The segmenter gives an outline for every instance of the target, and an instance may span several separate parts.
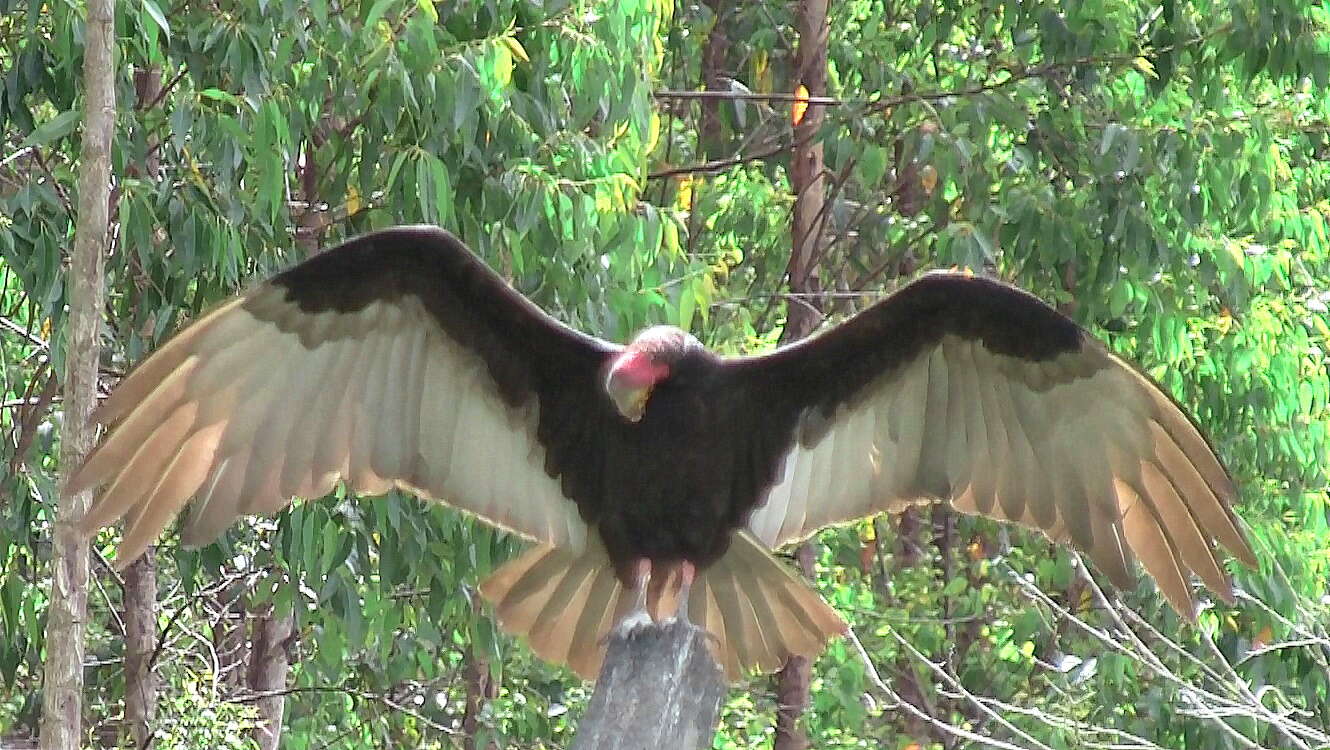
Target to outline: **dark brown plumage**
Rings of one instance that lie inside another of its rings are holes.
[[[318,498],[344,479],[355,491],[375,493],[396,485],[447,503],[538,543],[482,585],[505,629],[525,635],[539,654],[591,676],[599,665],[603,633],[627,610],[640,559],[654,567],[647,607],[662,617],[685,595],[691,617],[717,636],[717,655],[732,677],[749,668],[775,669],[791,654],[814,654],[844,626],[832,610],[766,552],[836,522],[940,499],[965,511],[1023,523],[1082,548],[1117,585],[1129,583],[1129,561],[1137,555],[1178,610],[1191,613],[1190,572],[1226,597],[1229,583],[1216,555],[1216,542],[1255,564],[1232,509],[1233,485],[1198,430],[1163,392],[1041,301],[1001,282],[955,274],[928,275],[820,336],[763,356],[722,359],[676,328],[651,329],[625,348],[576,332],[539,311],[445,231],[407,226],[361,237],[308,260],[209,314],[165,345],[122,382],[96,415],[117,427],[76,473],[74,486],[108,485],[84,522],[87,532],[129,514],[120,562],[136,558],[193,495],[198,497],[182,531],[186,543],[206,543],[241,514],[274,512],[295,496]],[[696,586],[680,588],[691,565],[700,571]]]

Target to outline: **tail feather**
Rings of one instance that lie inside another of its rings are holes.
[[[831,637],[844,633],[846,624],[815,592],[772,557],[762,545],[745,531],[736,535],[727,553],[698,576],[689,595],[689,615],[693,623],[713,636],[713,654],[731,681],[753,670],[775,671],[794,655],[814,657]],[[581,552],[543,546],[534,548],[498,570],[480,586],[482,595],[494,606],[498,622],[505,631],[525,637],[535,654],[548,661],[567,664],[583,678],[594,679],[602,664],[610,630],[626,614],[635,596],[621,584],[603,548],[593,543]],[[660,584],[649,587],[648,610],[657,620],[672,616],[677,608],[679,578],[675,571],[660,570]]]

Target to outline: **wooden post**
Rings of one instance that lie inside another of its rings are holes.
[[[708,634],[689,623],[673,620],[659,624],[621,623],[611,632],[607,654],[588,710],[580,725],[571,750],[700,750],[712,746],[720,703],[726,689],[723,676],[707,646]]]

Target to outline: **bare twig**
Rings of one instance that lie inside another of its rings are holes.
[[[276,690],[248,693],[227,698],[226,702],[239,704],[252,703],[268,698],[310,693],[340,693],[356,699],[380,703],[395,711],[408,715],[435,731],[450,735],[457,734],[453,728],[435,722],[414,709],[400,703],[385,695],[360,690],[344,686],[297,686]]]
[[[823,96],[807,96],[801,97],[794,94],[780,93],[772,93],[764,94],[748,92],[717,91],[713,90],[698,91],[658,90],[652,95],[658,99],[705,100],[742,100],[788,102],[804,102],[811,105],[830,106],[839,106],[858,103],[865,104],[868,102],[849,101]]]
[[[49,349],[49,343],[30,331],[28,327],[19,324],[7,318],[0,317],[0,327],[13,333],[21,337],[29,343],[34,345],[43,350]]]
[[[888,707],[902,710],[946,734],[1000,750],[1029,750],[1004,741],[981,735],[932,716],[905,700],[880,678],[870,658],[852,628],[847,628],[847,637],[855,648],[870,677],[870,681],[892,704]]]
[[[688,174],[718,172],[738,165],[770,158],[784,152],[789,149],[790,144],[781,143],[776,146],[752,153],[739,155],[731,158],[710,161],[694,165],[666,169],[653,172],[648,175],[648,179],[660,179]]]

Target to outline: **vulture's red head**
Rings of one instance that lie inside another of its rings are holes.
[[[652,391],[659,383],[672,375],[674,367],[691,347],[701,348],[701,344],[684,330],[670,326],[657,326],[644,330],[617,356],[612,360],[605,381],[605,390],[622,416],[632,422],[641,420]]]

